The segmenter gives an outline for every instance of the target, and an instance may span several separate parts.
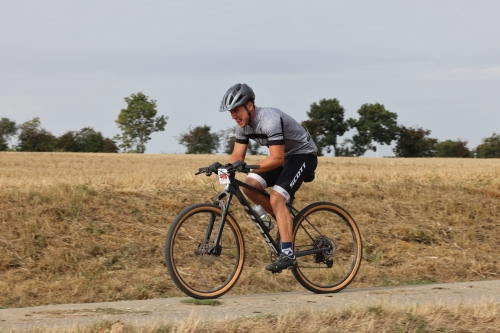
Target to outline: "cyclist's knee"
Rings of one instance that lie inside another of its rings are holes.
[[[285,205],[287,200],[282,194],[274,190],[273,190],[270,195],[270,203],[273,208],[281,205]]]
[[[255,179],[248,177],[247,177],[244,182],[248,185],[249,185],[259,190],[263,190],[263,188],[259,181],[258,181]],[[246,188],[243,188],[243,193],[248,196],[250,196],[255,193],[251,190]]]

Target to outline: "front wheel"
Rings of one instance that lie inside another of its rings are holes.
[[[342,290],[352,282],[360,267],[362,255],[362,244],[361,235],[355,221],[348,212],[338,205],[327,202],[316,202],[303,209],[294,219],[293,241],[294,251],[297,256],[297,266],[292,271],[298,282],[307,289],[316,293],[333,293]],[[300,256],[300,252],[317,249],[327,249],[322,252]]]
[[[165,256],[166,266],[173,281],[181,290],[189,296],[200,299],[211,299],[219,297],[229,291],[238,279],[242,271],[244,262],[244,241],[242,232],[234,219],[229,213],[223,223],[223,231],[218,246],[214,247],[214,241],[221,224],[222,211],[220,207],[209,203],[204,203],[191,206],[183,210],[174,220],[167,234],[165,248]]]

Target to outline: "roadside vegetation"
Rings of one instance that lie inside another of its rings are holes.
[[[172,283],[164,266],[163,251],[164,238],[172,220],[186,206],[200,202],[209,202],[213,200],[212,178],[193,175],[199,167],[228,159],[225,155],[175,155],[36,153],[2,152],[0,159],[0,307],[21,307],[51,304],[114,301],[178,296],[182,295]],[[302,187],[296,201],[298,208],[317,200],[334,201],[349,210],[357,222],[364,238],[364,253],[361,268],[350,288],[499,279],[500,225],[500,159],[384,159],[321,157],[315,181]],[[269,274],[264,267],[269,261],[269,250],[243,211],[235,206],[233,213],[240,223],[245,236],[247,255],[242,276],[230,294],[260,293],[303,290],[289,271],[276,275]],[[260,160],[258,156],[249,156],[249,163]],[[394,315],[402,321],[407,315]]]
[[[378,332],[407,333],[442,332],[479,333],[498,332],[500,321],[500,304],[486,303],[475,305],[462,305],[452,306],[434,305],[403,307],[394,307],[382,305],[373,307],[352,307],[344,309],[332,309],[324,311],[291,311],[277,316],[257,316],[250,318],[221,321],[206,321],[194,316],[186,320],[173,323],[151,323],[141,326],[123,324],[119,322],[103,322],[87,326],[77,326],[64,328],[64,332],[69,333],[204,333],[250,332],[305,333],[355,332],[359,333]],[[12,330],[8,333],[52,333],[61,332],[61,327],[55,328],[38,328],[25,331]]]

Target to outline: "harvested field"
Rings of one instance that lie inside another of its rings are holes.
[[[192,203],[209,202],[213,199],[212,178],[194,175],[198,167],[210,164],[218,158],[223,163],[227,157],[219,155],[139,155],[117,154],[27,153],[0,153],[0,308],[62,303],[94,302],[176,296],[182,295],[170,280],[164,266],[163,253],[164,238],[170,223],[179,211]],[[346,208],[357,221],[364,239],[364,259],[357,277],[350,287],[359,287],[498,279],[500,272],[498,254],[500,250],[500,160],[466,159],[382,159],[321,157],[315,181],[302,187],[297,196],[296,206],[301,207],[313,201],[332,201]],[[264,268],[269,259],[269,250],[243,211],[235,206],[233,212],[245,235],[247,257],[242,276],[230,293],[249,293],[303,290],[289,272],[271,276]],[[263,157],[249,156],[248,161],[255,162]]]

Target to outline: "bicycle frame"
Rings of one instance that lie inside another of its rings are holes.
[[[221,206],[222,212],[218,230],[213,245],[209,250],[209,254],[216,254],[219,248],[219,245],[222,233],[225,223],[222,222],[226,219],[233,196],[235,196],[243,207],[250,218],[259,231],[274,254],[279,256],[280,250],[279,245],[271,236],[269,232],[257,214],[253,209],[239,188],[243,187],[269,198],[270,194],[253,187],[235,178],[235,173],[228,173],[230,183],[226,185],[224,191],[218,194],[215,203]],[[296,252],[294,256],[300,257],[326,251],[330,251],[333,247],[329,246],[323,248],[319,248],[303,251]],[[294,207],[292,205],[294,197],[292,197],[286,205],[292,215],[293,220],[300,212]],[[209,223],[205,237],[205,242],[208,242],[213,229],[214,217],[212,217]],[[227,199],[225,203],[222,201],[225,196]]]

